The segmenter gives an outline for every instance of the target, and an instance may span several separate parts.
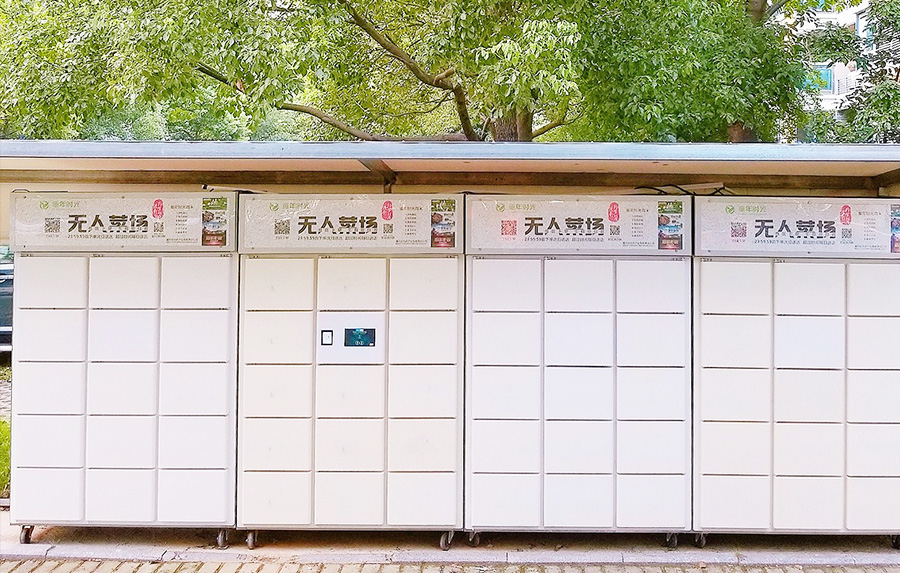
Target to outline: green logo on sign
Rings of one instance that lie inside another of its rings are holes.
[[[278,203],[273,202],[269,204],[269,206],[270,210],[274,212],[274,211],[278,211],[279,207]]]
[[[725,212],[728,214],[733,214],[735,211],[735,207],[732,205],[726,205],[725,208]]]
[[[49,202],[45,200],[41,200],[39,204],[40,209],[45,210],[49,208]]]
[[[504,212],[505,210],[505,204],[501,203],[497,203],[495,206],[496,210],[499,212]]]

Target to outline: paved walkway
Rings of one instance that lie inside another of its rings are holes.
[[[591,566],[565,565],[466,565],[410,564],[398,565],[360,564],[350,565],[330,564],[202,562],[176,562],[162,563],[131,561],[80,561],[26,560],[0,562],[0,573],[895,573],[900,572],[900,567],[859,567],[855,568],[790,566],[786,567],[700,566],[689,567],[671,566],[637,566],[615,565]]]

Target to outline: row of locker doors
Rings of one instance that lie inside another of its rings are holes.
[[[31,293],[15,301],[22,328],[17,335],[13,479],[23,494],[13,501],[14,522],[231,525],[248,528],[619,530],[891,531],[898,528],[891,500],[900,499],[900,447],[872,455],[872,442],[852,438],[861,431],[883,443],[900,443],[900,419],[878,413],[900,386],[900,368],[884,350],[884,340],[862,341],[849,324],[877,324],[875,334],[898,325],[897,299],[870,285],[900,282],[896,265],[878,262],[702,261],[669,258],[453,257],[243,257],[239,279],[236,256],[94,256],[19,257],[16,277]],[[779,362],[778,356],[816,346],[779,327],[780,319],[840,318],[847,327],[842,344],[866,347],[869,361],[825,365]],[[768,464],[727,466],[728,460],[801,454],[823,448],[844,460],[873,455],[874,464],[805,473]],[[840,394],[845,387],[848,412],[867,412],[861,419],[831,403],[829,418],[780,418],[785,404],[811,404]],[[52,348],[28,324],[36,314],[49,319],[77,314],[80,320],[56,322]],[[796,436],[803,425],[838,436],[840,444],[814,447]],[[49,484],[67,493],[66,514],[36,501]],[[40,434],[67,423],[65,459]],[[66,267],[67,288],[55,293],[48,272]],[[771,335],[742,326],[747,318],[768,320]],[[179,425],[187,461],[169,462],[182,443],[168,430]],[[700,345],[692,398],[692,326]],[[747,364],[742,356],[762,339],[770,347]],[[114,503],[90,493],[97,485],[120,494]],[[137,436],[126,445],[109,439],[118,432]],[[181,510],[174,519],[163,502],[174,498]],[[41,400],[48,379],[61,393]],[[103,290],[102,276],[114,276],[119,288]],[[140,382],[133,393],[116,389],[116,383]],[[170,339],[178,339],[177,354],[164,350]],[[746,339],[732,354],[720,349]],[[125,446],[142,455],[122,457]],[[97,339],[106,329],[113,340]]]

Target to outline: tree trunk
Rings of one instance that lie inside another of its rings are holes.
[[[742,142],[758,142],[759,140],[758,136],[754,130],[747,127],[742,121],[737,121],[728,126],[728,138],[729,142],[739,143]]]
[[[494,141],[518,141],[517,119],[514,112],[507,112],[502,117],[492,120],[490,124],[491,133]]]
[[[760,22],[763,18],[768,7],[768,0],[748,0],[747,8],[748,10],[748,14],[753,22]]]
[[[529,142],[533,140],[533,112],[518,110],[516,116],[516,122],[518,141],[527,141]]]

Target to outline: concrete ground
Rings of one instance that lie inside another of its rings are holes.
[[[483,534],[479,548],[468,547],[460,534],[448,552],[438,549],[438,532],[412,533],[386,532],[371,533],[261,531],[257,549],[250,551],[244,543],[244,533],[230,532],[230,548],[217,549],[214,530],[150,528],[36,527],[30,544],[19,544],[19,527],[9,525],[9,512],[1,511],[0,520],[0,573],[11,573],[8,563],[18,562],[15,573],[53,573],[93,573],[85,569],[95,562],[119,563],[116,573],[177,573],[208,573],[299,573],[292,566],[280,571],[250,567],[235,569],[238,564],[362,564],[383,565],[382,569],[336,569],[330,567],[304,573],[505,573],[643,573],[630,565],[675,566],[674,572],[708,569],[709,573],[763,573],[758,567],[765,567],[819,572],[822,568],[857,568],[860,573],[900,572],[900,551],[892,549],[887,536],[767,536],[709,535],[707,547],[700,549],[692,546],[692,536],[682,535],[678,549],[666,549],[661,534]],[[139,572],[132,572],[137,562],[165,563],[159,571],[144,566]],[[416,567],[394,571],[389,565],[412,564]],[[563,564],[575,567],[562,571],[548,566]],[[70,570],[72,562],[91,562],[77,566],[78,571]],[[592,570],[588,565],[605,565],[604,569]],[[98,573],[111,573],[106,564]],[[220,571],[208,567],[224,563]],[[547,565],[533,570],[525,565]],[[425,563],[439,568],[421,569]],[[461,570],[451,570],[450,566],[466,566]],[[198,563],[208,564],[198,572]],[[671,573],[654,568],[656,573]],[[506,566],[523,566],[522,570]],[[33,564],[41,563],[39,571]]]

